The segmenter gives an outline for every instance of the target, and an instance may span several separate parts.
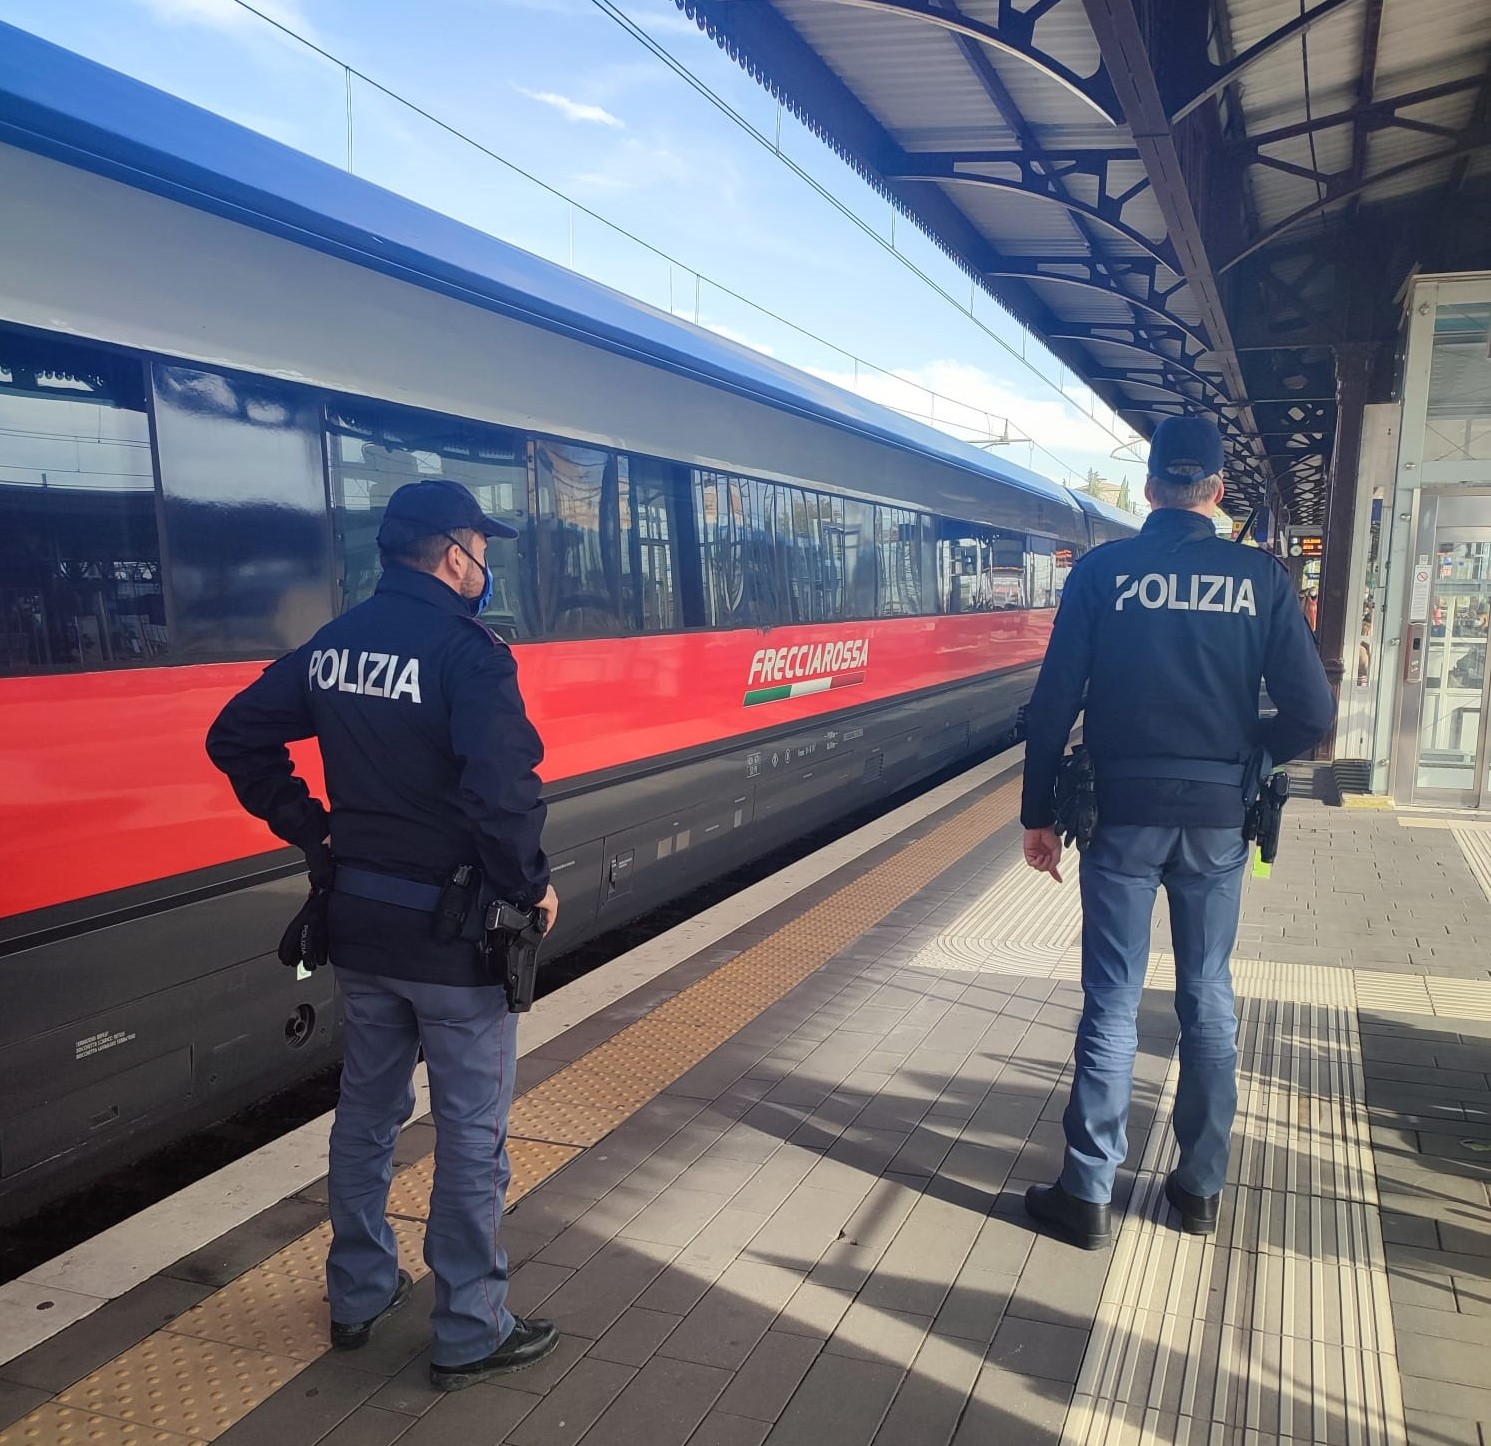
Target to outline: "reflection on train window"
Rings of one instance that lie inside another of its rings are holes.
[[[621,532],[621,563],[627,627],[633,631],[666,631],[679,627],[679,585],[674,508],[674,467],[648,458],[623,458],[618,473]]]
[[[0,330],[0,674],[156,663],[169,654],[151,449],[140,362],[111,353]]]
[[[875,541],[875,508],[873,504],[852,499],[843,499],[843,561],[847,592],[845,617],[858,619],[875,617],[877,612],[877,555]]]
[[[235,376],[158,362],[152,366],[157,441],[167,536],[176,653],[180,657],[216,658],[273,656],[298,646],[332,615],[331,567],[318,407],[312,393],[260,377]]]
[[[772,626],[785,619],[778,597],[779,569],[775,546],[773,504],[770,484],[719,473],[695,472],[695,503],[701,556],[706,625],[717,627]]]
[[[931,583],[931,519],[908,509],[876,506],[876,548],[879,584],[879,615],[886,617],[927,615],[937,610]]]
[[[775,559],[779,582],[778,597],[787,604],[780,621],[796,623],[833,621],[845,618],[847,605],[842,500],[780,484],[773,486]]]
[[[621,490],[624,482],[630,491],[629,459],[607,451],[544,439],[534,443],[536,487],[538,582],[543,630],[548,638],[607,636],[626,630],[619,528]]]
[[[972,524],[943,521],[937,543],[938,592],[942,612],[959,613],[1019,610],[1029,607],[1029,576],[1026,564],[1026,538],[1022,535]]]
[[[1054,608],[1057,604],[1059,595],[1056,565],[1056,546],[1049,538],[1027,537],[1025,550],[1026,592],[1030,607],[1038,609]]]
[[[329,405],[326,423],[335,533],[343,572],[343,610],[372,596],[381,570],[376,537],[389,497],[403,483],[440,478],[459,482],[471,491],[485,514],[524,530],[529,516],[527,442],[521,435],[501,428],[421,411],[350,399]],[[494,577],[493,598],[481,619],[509,641],[534,636],[533,611],[523,584],[520,540],[491,538],[486,555]]]

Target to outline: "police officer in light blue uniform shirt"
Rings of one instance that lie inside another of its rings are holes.
[[[558,917],[540,838],[545,816],[537,772],[543,748],[524,711],[511,652],[478,618],[492,592],[487,539],[518,536],[509,525],[484,516],[471,492],[453,481],[432,479],[402,486],[390,497],[378,534],[383,571],[374,596],[328,624],[301,648],[277,661],[226,706],[208,734],[207,749],[247,810],[306,853],[313,885],[329,889],[328,940],[344,1012],[344,1066],[330,1149],[329,1196],[334,1238],[326,1267],[333,1347],[356,1350],[411,1291],[386,1214],[395,1140],[414,1103],[411,1075],[422,1046],[436,1133],[434,1186],[423,1252],[435,1278],[433,1385],[450,1391],[522,1367],[548,1354],[559,1339],[551,1322],[515,1318],[506,1305],[508,1262],[497,1237],[510,1173],[505,1141],[516,1067],[516,1021],[479,948],[485,902],[495,897]],[[285,744],[314,736],[320,742],[330,815],[295,773]],[[464,924],[435,927],[444,887],[464,865],[470,869]]]
[[[1098,827],[1081,861],[1083,1012],[1076,1039],[1074,1084],[1064,1119],[1066,1150],[1059,1180],[1026,1193],[1027,1212],[1075,1244],[1094,1250],[1111,1241],[1110,1201],[1116,1171],[1125,1158],[1138,1009],[1148,962],[1153,907],[1162,885],[1169,904],[1177,983],[1175,1005],[1181,1028],[1179,1081],[1173,1119],[1180,1164],[1167,1180],[1166,1195],[1187,1233],[1214,1230],[1236,1106],[1236,1026],[1230,970],[1247,850],[1243,837],[1245,766],[1261,747],[1276,765],[1304,754],[1325,734],[1334,716],[1334,698],[1287,573],[1271,555],[1217,537],[1212,520],[1223,493],[1223,445],[1216,426],[1205,418],[1162,420],[1152,438],[1146,496],[1153,510],[1138,536],[1098,547],[1071,571],[1029,712],[1022,812],[1025,862],[1058,878],[1062,846],[1054,827],[1054,777],[1079,710],[1096,775]],[[1260,684],[1264,682],[1278,715],[1260,720]]]

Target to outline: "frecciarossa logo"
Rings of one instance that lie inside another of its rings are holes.
[[[862,684],[869,658],[869,640],[863,637],[833,642],[813,642],[784,647],[758,649],[752,659],[743,705],[748,706]]]
[[[1140,578],[1120,573],[1115,580],[1117,592],[1115,611],[1124,611],[1126,604],[1132,601],[1150,609],[1258,615],[1253,584],[1250,578],[1237,579],[1229,575],[1188,575],[1149,573]]]

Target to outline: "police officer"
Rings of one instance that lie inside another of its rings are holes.
[[[1153,509],[1138,536],[1098,547],[1072,568],[1031,704],[1022,807],[1025,862],[1058,878],[1062,846],[1054,827],[1053,782],[1069,733],[1085,701],[1084,741],[1094,760],[1098,820],[1095,837],[1081,859],[1083,1012],[1077,1035],[1073,1089],[1064,1117],[1066,1153],[1058,1182],[1027,1191],[1027,1212],[1082,1248],[1099,1249],[1111,1240],[1110,1201],[1116,1170],[1125,1158],[1138,1009],[1146,972],[1155,892],[1163,884],[1169,901],[1181,1038],[1179,1081],[1173,1120],[1180,1162],[1165,1184],[1167,1197],[1186,1233],[1212,1232],[1225,1179],[1236,1100],[1236,1028],[1229,960],[1237,929],[1247,848],[1243,836],[1245,767],[1261,747],[1276,764],[1303,754],[1326,732],[1334,715],[1334,698],[1286,571],[1269,554],[1218,538],[1211,520],[1223,494],[1221,436],[1209,419],[1179,416],[1161,421],[1153,436],[1145,495]],[[1260,721],[1260,683],[1265,681],[1278,715]]]
[[[207,749],[245,808],[306,853],[313,885],[330,887],[327,934],[344,1012],[344,1065],[329,1155],[333,1240],[326,1269],[334,1348],[360,1348],[376,1323],[403,1303],[411,1287],[385,1214],[395,1139],[413,1107],[412,1071],[423,1047],[436,1132],[436,1171],[423,1253],[435,1277],[433,1385],[452,1390],[528,1365],[552,1351],[559,1337],[550,1321],[516,1319],[506,1306],[508,1267],[497,1233],[510,1173],[505,1141],[516,1065],[516,1023],[499,982],[485,969],[479,946],[486,900],[496,897],[542,912],[552,928],[558,909],[540,839],[545,816],[537,773],[543,746],[526,716],[510,650],[478,620],[494,585],[485,557],[489,537],[516,537],[514,528],[484,516],[469,490],[443,478],[402,485],[389,500],[378,534],[383,571],[374,596],[323,627],[307,644],[274,663],[226,706],[208,734]],[[285,744],[313,736],[319,740],[331,808],[329,815],[294,771]]]

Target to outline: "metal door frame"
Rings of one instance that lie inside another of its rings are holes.
[[[1406,805],[1425,804],[1477,809],[1491,805],[1491,792],[1486,786],[1488,764],[1491,760],[1491,665],[1484,670],[1478,739],[1471,789],[1430,788],[1417,786],[1422,718],[1426,683],[1422,675],[1416,684],[1405,678],[1412,659],[1413,628],[1421,622],[1424,627],[1425,659],[1429,642],[1428,619],[1416,620],[1411,615],[1413,572],[1419,557],[1437,558],[1439,503],[1445,499],[1491,498],[1491,489],[1456,487],[1415,489],[1408,535],[1412,538],[1404,578],[1405,589],[1398,666],[1398,715],[1390,777],[1390,790],[1395,802]],[[1461,532],[1485,532],[1488,536],[1470,541],[1491,540],[1491,522],[1484,528],[1461,528]],[[1491,662],[1491,639],[1488,639],[1488,662]]]

